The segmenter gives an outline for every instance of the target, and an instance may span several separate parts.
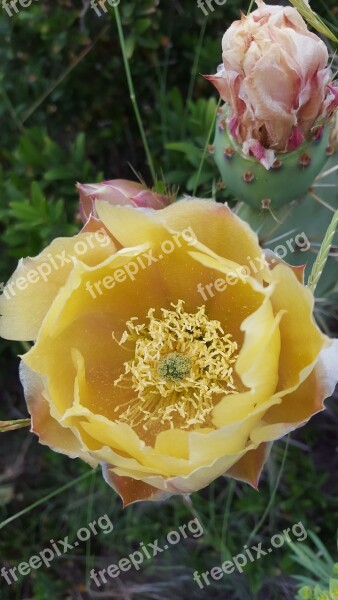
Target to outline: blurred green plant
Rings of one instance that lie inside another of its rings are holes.
[[[86,157],[85,146],[85,136],[82,132],[78,135],[67,153],[40,128],[31,128],[19,137],[17,148],[13,151],[3,150],[3,163],[0,167],[0,229],[1,233],[0,250],[9,258],[0,265],[0,279],[6,280],[17,259],[29,255],[36,255],[42,248],[56,237],[73,235],[80,229],[80,223],[76,224],[77,208],[77,199],[75,189],[75,181],[101,181],[103,176]]]
[[[305,576],[301,575],[293,577],[298,581],[299,587],[298,592],[296,596],[296,600],[334,600],[338,598],[338,563],[334,563],[334,560],[325,546],[314,532],[309,531],[310,538],[314,545],[315,550],[305,544],[297,545],[292,542],[288,543],[293,551],[293,560],[312,575]]]

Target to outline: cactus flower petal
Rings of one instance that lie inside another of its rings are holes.
[[[273,441],[307,421],[314,414],[324,408],[323,401],[330,394],[337,379],[337,345],[322,334],[313,319],[314,297],[303,284],[301,273],[270,255],[266,261],[254,232],[224,205],[190,198],[158,210],[113,204],[106,200],[96,200],[94,207],[99,223],[104,228],[103,247],[95,246],[93,232],[54,242],[38,257],[21,262],[10,282],[22,281],[32,263],[37,269],[48,260],[59,268],[50,271],[48,280],[17,286],[15,297],[1,299],[0,333],[11,340],[35,339],[35,344],[21,358],[21,379],[32,420],[32,430],[44,444],[73,458],[78,457],[94,467],[100,463],[107,483],[121,495],[124,505],[143,500],[163,500],[175,494],[190,494],[225,474],[256,486]],[[90,251],[85,258],[76,257],[76,243],[86,241]],[[62,252],[72,252],[72,260],[62,270],[57,261]]]

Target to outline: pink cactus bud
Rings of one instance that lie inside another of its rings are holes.
[[[245,154],[252,154],[268,169],[273,162],[274,152],[285,152],[294,150],[306,139],[317,122],[327,119],[338,105],[338,88],[331,83],[331,72],[327,65],[328,61],[328,51],[323,41],[315,34],[309,31],[305,22],[296,9],[292,7],[266,5],[262,0],[257,0],[258,8],[248,16],[242,15],[240,20],[234,22],[225,33],[222,41],[223,61],[216,74],[207,77],[215,86],[229,107],[228,127],[231,134],[243,147]]]
[[[90,184],[84,184],[78,183],[76,187],[80,195],[80,212],[82,220],[85,224],[97,218],[95,207],[95,200],[103,200],[108,202],[113,205],[128,205],[140,208],[145,208],[160,209],[170,204],[170,198],[152,191],[139,183],[127,180],[119,179],[114,180],[109,180],[98,183]]]

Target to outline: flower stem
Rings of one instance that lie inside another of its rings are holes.
[[[285,463],[288,452],[290,436],[289,438],[289,434],[286,438],[286,443],[284,451],[280,468],[273,488],[270,497],[270,499],[262,516],[260,520],[251,533],[246,543],[248,545],[254,538],[260,530],[264,523],[266,518],[269,514],[274,502],[276,494],[278,490],[280,481],[283,473]]]
[[[81,481],[89,477],[92,477],[92,469],[74,480],[59,488],[55,490],[46,496],[38,500],[32,504],[20,511],[9,517],[0,523],[0,529],[4,528],[7,525],[18,518],[26,514],[35,508],[42,504],[47,502],[52,498],[58,495],[67,489],[72,487]]]
[[[247,15],[249,15],[252,9],[253,3],[254,5],[254,0],[250,0],[250,4],[247,12]]]
[[[195,196],[199,183],[202,171],[206,157],[211,138],[214,131],[216,119],[217,117],[217,111],[219,108],[221,104],[221,98],[220,98],[217,105],[214,118],[211,124],[206,143],[203,152],[196,178],[193,192],[193,196]]]
[[[156,183],[156,173],[151,153],[149,147],[141,116],[138,105],[133,82],[128,58],[127,54],[125,38],[121,21],[118,4],[114,9],[115,16],[118,32],[125,70],[129,91],[130,99],[133,107],[140,132],[146,155],[154,186]]]

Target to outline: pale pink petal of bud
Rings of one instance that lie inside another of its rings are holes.
[[[108,202],[113,205],[128,205],[143,208],[161,209],[170,204],[171,201],[169,197],[158,194],[150,190],[140,183],[121,179],[107,180],[99,183],[89,184],[82,184],[78,183],[76,187],[80,195],[80,212],[81,218],[88,227],[88,218],[98,219],[95,209],[95,200],[103,200]]]
[[[299,127],[298,126],[293,129],[293,130],[290,137],[288,145],[288,149],[291,151],[295,150],[297,148],[302,144],[304,140],[304,136],[301,131]]]
[[[244,154],[248,155],[253,155],[256,159],[260,161],[263,166],[268,170],[270,169],[273,164],[275,160],[275,154],[273,150],[264,148],[257,140],[252,139],[244,142],[243,146],[243,150]]]

